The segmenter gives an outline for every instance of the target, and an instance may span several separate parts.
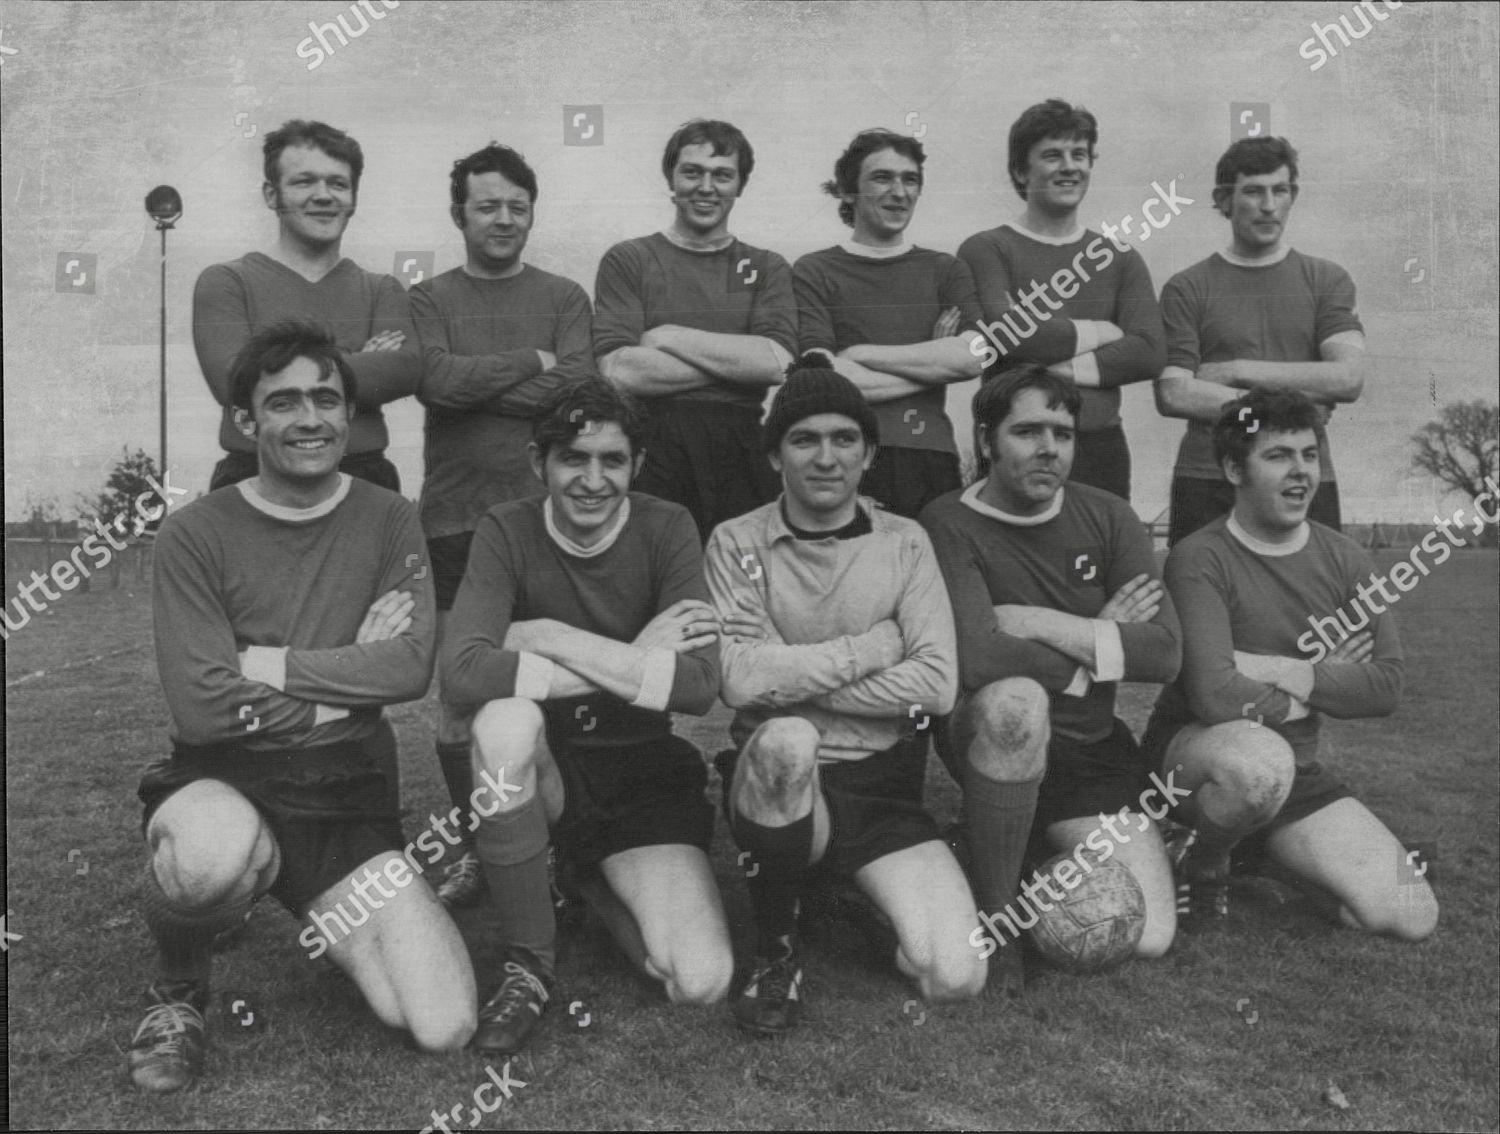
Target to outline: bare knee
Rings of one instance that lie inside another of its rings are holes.
[[[1176,928],[1174,911],[1161,918],[1149,918],[1134,952],[1136,957],[1144,959],[1154,959],[1164,956],[1170,948],[1175,937]]]
[[[1207,779],[1219,789],[1214,794],[1215,822],[1232,828],[1260,826],[1274,818],[1287,798],[1296,774],[1295,759],[1290,745],[1275,731],[1247,721],[1234,721],[1216,726],[1205,734],[1203,740],[1212,746]]]
[[[669,999],[675,1003],[710,1005],[721,1002],[727,995],[733,975],[732,955],[726,950],[712,950],[691,958],[678,958],[677,963],[669,967],[653,961],[654,966],[665,973]]]
[[[1436,927],[1439,915],[1438,905],[1430,887],[1420,879],[1415,885],[1399,887],[1400,893],[1394,901],[1385,901],[1371,908],[1356,908],[1349,911],[1361,928],[1366,931],[1410,943],[1420,942],[1432,934]]]
[[[987,974],[987,965],[973,949],[966,949],[948,956],[933,957],[928,965],[920,966],[917,977],[918,987],[924,999],[930,1003],[950,1003],[973,999],[983,991]]]
[[[545,720],[538,704],[528,699],[514,697],[490,701],[482,706],[473,719],[472,734],[475,750],[484,767],[494,770],[503,766],[517,772],[533,766],[537,752],[545,738]]]
[[[783,717],[764,722],[752,737],[746,748],[747,772],[759,792],[772,796],[779,796],[795,792],[807,786],[816,768],[816,756],[820,735],[815,726],[801,717]]]
[[[237,895],[237,891],[253,887],[255,874],[268,865],[274,853],[274,843],[254,806],[234,789],[218,781],[206,780],[190,784],[171,796],[154,814],[148,833],[152,846],[151,866],[162,889],[171,900],[190,906],[217,902]]]
[[[986,685],[973,695],[966,710],[971,719],[974,738],[965,757],[986,778],[1002,782],[1036,778],[1045,770],[1047,748],[1050,738],[1050,705],[1048,695],[1040,684],[1029,678],[1007,678]]]

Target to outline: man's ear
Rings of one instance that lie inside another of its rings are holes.
[[[464,226],[462,205],[450,205],[450,216],[456,227],[462,230]]]
[[[545,485],[546,481],[545,472],[544,458],[538,445],[534,442],[528,442],[527,447],[528,458],[533,472],[537,479]]]
[[[646,450],[643,448],[634,455],[630,483],[633,484],[635,480],[641,473],[646,455]]]
[[[236,428],[246,436],[252,438],[256,436],[256,424],[252,416],[244,409],[235,406],[233,410],[233,420]]]
[[[1233,195],[1233,187],[1216,186],[1212,193],[1213,206],[1219,213],[1227,218],[1230,214],[1228,204]]]
[[[1236,463],[1232,457],[1226,456],[1221,461],[1221,467],[1227,480],[1236,487],[1240,486],[1245,480],[1244,469],[1242,465]]]
[[[268,209],[274,212],[280,212],[279,192],[276,185],[269,181],[264,181],[262,187],[263,199]]]

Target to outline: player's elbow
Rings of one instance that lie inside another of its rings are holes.
[[[1158,413],[1165,417],[1178,418],[1187,417],[1185,396],[1186,382],[1191,380],[1178,376],[1161,376],[1156,379],[1153,388],[1154,399]]]
[[[1336,402],[1346,404],[1355,402],[1362,394],[1364,382],[1362,369],[1356,363],[1349,363],[1343,370],[1334,389],[1331,393],[1333,398]]]

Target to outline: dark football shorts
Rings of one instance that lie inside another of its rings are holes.
[[[651,402],[644,446],[645,464],[631,488],[683,505],[690,511],[704,543],[715,526],[775,499],[780,485],[763,449],[758,410],[723,404],[662,398]]]
[[[670,734],[659,741],[623,748],[588,747],[557,736],[549,730],[548,745],[561,774],[565,792],[564,810],[551,835],[560,855],[587,876],[607,857],[636,847],[676,844],[693,846],[707,852],[712,839],[714,815],[706,796],[707,770],[699,750],[682,738]]]
[[[1174,475],[1170,488],[1170,512],[1168,542],[1169,548],[1215,519],[1230,512],[1234,505],[1235,489],[1227,480],[1211,480]],[[1322,481],[1314,495],[1307,514],[1308,518],[1341,532],[1341,509],[1337,482]]]
[[[889,511],[914,520],[922,508],[939,496],[962,487],[959,459],[956,454],[933,450],[893,447],[878,448],[872,467],[860,481],[860,494],[873,498]]]
[[[314,899],[354,872],[361,864],[386,851],[405,849],[398,816],[389,809],[386,779],[357,741],[278,752],[260,752],[229,746],[194,748],[179,745],[172,756],[150,764],[143,774],[137,791],[143,806],[143,834],[158,806],[180,789],[199,780],[213,779],[232,787],[255,807],[275,839],[281,855],[281,868],[269,892],[299,919]]]
[[[821,761],[818,767],[820,785],[830,818],[830,835],[827,849],[817,865],[836,874],[851,875],[864,866],[897,851],[941,838],[937,825],[920,803],[929,737],[922,733],[859,760]],[[733,827],[731,788],[739,751],[731,748],[720,752],[714,762],[723,780],[725,813]]]
[[[1033,827],[1034,832],[1043,832],[1052,824],[1063,820],[1117,814],[1123,809],[1140,813],[1143,794],[1151,789],[1148,760],[1125,723],[1116,717],[1111,732],[1099,741],[1085,742],[1053,733],[1049,746],[1046,772],[1040,785]],[[1153,810],[1160,810],[1153,798]]]
[[[466,570],[471,545],[475,534],[471,531],[428,539],[426,543],[433,572],[437,610],[451,611]]]

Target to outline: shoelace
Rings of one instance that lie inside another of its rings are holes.
[[[500,989],[487,1007],[493,1005],[499,1018],[506,1018],[526,1005],[526,991],[534,992],[544,1005],[550,998],[546,986],[538,977],[523,966],[515,962],[505,962],[504,971],[508,974]]]
[[[145,1035],[155,1031],[153,1050],[171,1053],[178,1051],[184,1042],[190,1025],[199,1028],[203,1026],[202,1016],[191,1005],[181,1002],[167,1002],[155,1005],[150,1008],[136,1030],[134,1041],[138,1041]]]
[[[760,988],[762,997],[768,999],[788,999],[797,979],[798,967],[791,957],[782,957],[770,962],[756,972],[755,977]]]
[[[460,881],[467,882],[477,877],[480,872],[480,863],[476,857],[465,855],[449,868],[446,874],[447,881],[456,882]]]

